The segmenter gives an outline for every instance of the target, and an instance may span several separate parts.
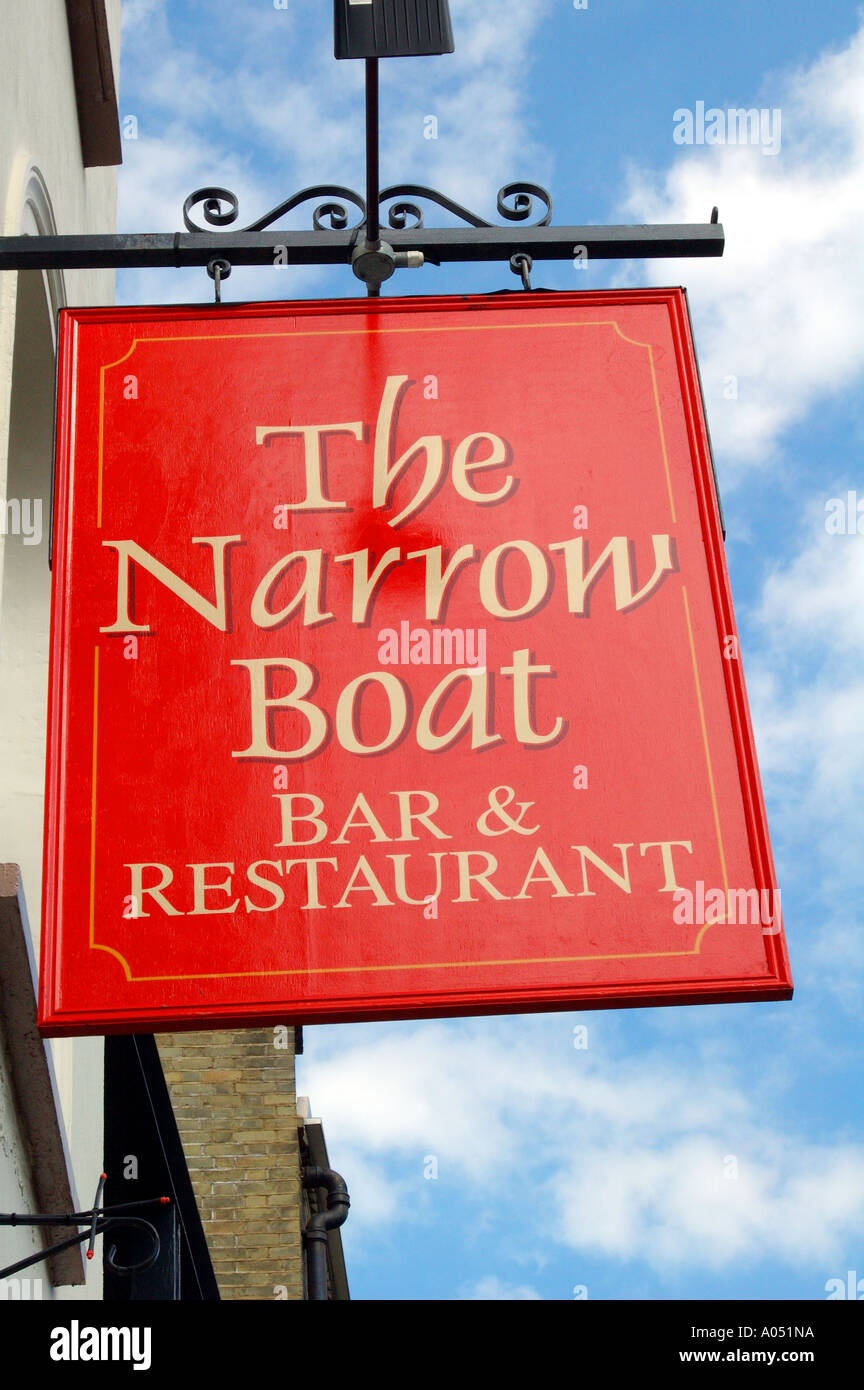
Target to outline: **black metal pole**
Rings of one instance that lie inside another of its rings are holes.
[[[366,232],[367,242],[377,248],[380,240],[379,205],[379,86],[378,59],[372,58],[365,61],[366,81]]]
[[[274,265],[277,250],[281,256],[280,265],[350,265],[356,231],[248,231],[212,233],[92,234],[0,237],[0,270],[105,268],[204,267],[215,256],[225,256],[233,265]],[[654,258],[719,257],[724,251],[724,229],[719,223],[627,226],[490,226],[435,229],[424,227],[388,231],[388,239],[396,250],[420,250],[430,264],[508,261],[513,254],[526,253],[534,260],[573,260],[578,250],[585,261]]]
[[[377,58],[366,58],[365,63],[366,93],[366,241],[368,249],[378,249],[380,245],[379,196],[380,182],[379,159],[379,78]],[[367,294],[372,297],[380,296],[380,284],[367,283]]]

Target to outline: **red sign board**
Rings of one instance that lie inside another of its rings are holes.
[[[685,296],[679,289],[612,292],[63,311],[61,338],[41,1024],[47,1034],[782,998],[792,992],[739,655]]]

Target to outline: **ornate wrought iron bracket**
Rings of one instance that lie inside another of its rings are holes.
[[[219,303],[221,283],[237,265],[349,265],[374,296],[397,269],[449,262],[508,262],[529,289],[528,269],[537,260],[570,260],[579,268],[593,260],[720,256],[725,246],[715,207],[707,224],[579,226],[552,227],[552,201],[546,189],[529,182],[510,182],[497,194],[497,212],[503,222],[520,226],[495,225],[437,190],[409,182],[379,190],[377,59],[366,59],[366,197],[342,185],[318,184],[297,192],[239,230],[231,230],[240,212],[235,193],[213,185],[192,192],[182,205],[186,233],[0,238],[0,270],[207,266]],[[275,230],[275,224],[294,209],[312,203],[312,231]],[[426,228],[421,202],[436,204],[463,225],[454,227]],[[193,219],[197,208],[203,221]],[[387,235],[381,236],[383,218]]]
[[[424,228],[424,213],[416,199],[435,203],[473,229],[492,229],[492,224],[435,189],[413,184],[396,185],[379,192],[377,185],[377,157],[372,163],[366,202],[357,193],[340,185],[316,185],[293,195],[247,226],[242,232],[261,232],[305,202],[313,202],[312,223],[314,231],[347,229],[358,238],[351,248],[351,264],[355,275],[366,283],[369,294],[379,294],[381,284],[399,268],[417,268],[428,260],[438,264],[441,260],[418,249],[400,250],[381,238],[381,213],[384,208],[389,231],[415,231]],[[231,225],[239,217],[239,202],[234,192],[212,185],[194,192],[184,201],[183,216],[187,231],[201,234],[207,229],[193,219],[193,210],[200,207],[204,223],[217,229]],[[513,222],[523,222],[535,215],[535,201],[541,205],[543,213],[531,226],[544,227],[550,223],[552,208],[550,195],[537,184],[515,183],[502,187],[497,196],[498,215]],[[216,299],[219,303],[219,270],[223,279],[231,272],[229,261],[212,259],[206,268],[216,284]],[[348,204],[358,210],[359,218],[351,225]],[[369,217],[369,196],[376,198],[375,216]]]
[[[225,259],[233,266],[349,265],[361,257],[365,239],[365,201],[355,192],[339,187],[320,186],[300,191],[242,230],[230,230],[237,215],[237,199],[226,190],[202,189],[186,200],[187,214],[201,202],[210,231],[186,218],[187,233],[0,237],[0,270],[108,268],[206,267],[213,259]],[[579,267],[596,260],[711,257],[723,255],[725,230],[716,220],[697,224],[551,226],[548,215],[533,223],[519,210],[528,196],[541,197],[550,213],[550,196],[533,185],[508,185],[515,206],[506,208],[505,219],[524,225],[495,226],[435,191],[406,183],[381,191],[380,203],[393,202],[386,214],[387,241],[376,248],[389,272],[378,276],[378,284],[400,266],[462,262],[509,262],[514,255],[528,255],[533,260],[571,261]],[[274,230],[271,223],[300,204],[316,200],[312,231]],[[461,219],[467,225],[429,229],[415,199],[429,200]],[[499,212],[507,189],[498,194]],[[351,222],[348,205],[359,213]]]
[[[125,1265],[117,1261],[117,1245],[111,1245],[106,1256],[107,1263],[116,1273],[126,1276],[149,1269],[160,1255],[160,1240],[155,1227],[143,1218],[127,1215],[132,1209],[171,1202],[166,1196],[119,1204],[106,1208],[100,1205],[106,1179],[104,1172],[100,1176],[93,1208],[88,1211],[33,1215],[23,1215],[15,1213],[0,1213],[0,1226],[26,1225],[56,1227],[65,1226],[86,1227],[74,1235],[0,1270],[0,1279],[9,1277],[24,1269],[40,1263],[52,1255],[75,1245],[88,1241],[87,1258],[93,1259],[95,1251],[95,1242],[98,1236],[122,1229],[138,1231],[147,1235],[151,1244],[150,1251],[139,1261]]]
[[[530,288],[529,269],[538,260],[570,260],[579,269],[594,260],[721,256],[725,237],[714,208],[709,224],[551,226],[552,200],[546,189],[529,182],[510,182],[497,194],[497,213],[506,225],[493,224],[437,190],[409,182],[379,190],[377,59],[366,59],[366,197],[342,185],[320,184],[298,191],[240,230],[232,230],[240,212],[235,193],[213,185],[192,192],[183,204],[184,233],[0,238],[0,270],[107,268],[206,267],[214,282],[216,302],[221,302],[221,285],[235,266],[349,265],[374,296],[397,269],[457,262],[504,262],[521,275],[524,289]],[[312,203],[312,231],[277,230],[274,225],[294,209]],[[427,229],[421,202],[436,205],[463,225]],[[192,216],[200,208],[201,222]]]
[[[367,202],[355,191],[342,185],[312,185],[282,201],[262,216],[241,229],[241,233],[264,231],[303,203],[315,203],[312,213],[312,229],[316,231],[348,229],[352,233],[367,232]],[[439,191],[418,184],[404,183],[376,191],[377,210],[365,239],[372,244],[380,238],[381,210],[386,208],[387,224],[394,231],[425,229],[424,212],[416,200],[434,203],[472,228],[492,229],[494,225]],[[219,228],[231,225],[239,217],[239,201],[231,190],[209,185],[190,194],[183,204],[183,221],[188,232],[205,233],[208,227]],[[539,185],[525,182],[514,182],[504,186],[497,194],[497,209],[499,217],[511,222],[525,222],[534,227],[549,226],[552,214],[552,201],[548,192]],[[205,226],[195,221],[192,214],[199,205]],[[359,215],[351,224],[347,204],[353,205]],[[536,212],[535,203],[542,207],[542,215],[529,222]]]
[[[724,235],[714,208],[710,223],[657,226],[551,226],[552,203],[547,191],[533,183],[512,183],[499,190],[497,212],[505,222],[522,224],[520,230],[494,225],[439,192],[420,185],[402,184],[379,191],[379,57],[453,52],[453,38],[446,0],[431,0],[408,7],[403,0],[389,0],[381,12],[371,10],[371,0],[348,0],[348,6],[335,5],[335,57],[365,61],[366,197],[340,185],[317,185],[297,192],[239,231],[225,231],[238,219],[239,203],[234,193],[216,186],[199,189],[186,199],[182,213],[187,233],[0,238],[0,270],[206,266],[219,303],[221,283],[236,265],[349,265],[374,296],[397,269],[449,262],[506,261],[521,277],[527,291],[531,264],[538,260],[571,260],[579,268],[591,260],[718,256],[723,253]],[[284,214],[313,201],[312,233],[272,230]],[[418,199],[436,204],[465,225],[426,229]],[[381,235],[382,207],[388,203],[386,240]],[[192,213],[200,204],[205,225],[193,221]],[[532,222],[537,204],[543,213]],[[357,213],[352,223],[348,205]]]

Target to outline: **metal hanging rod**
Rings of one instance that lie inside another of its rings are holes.
[[[362,222],[354,229],[301,231],[246,230],[216,234],[204,232],[2,237],[0,241],[0,270],[169,267],[206,266],[213,257],[223,257],[235,265],[350,265],[353,251],[365,244],[365,227]],[[417,252],[429,263],[508,261],[520,252],[535,260],[595,260],[722,256],[724,247],[724,231],[721,223],[643,225],[498,227],[485,224],[463,228],[430,229],[420,225],[407,230],[391,222],[386,240],[396,253]]]

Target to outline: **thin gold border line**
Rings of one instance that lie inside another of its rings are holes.
[[[705,714],[700,681],[686,585],[682,584],[682,592],[697,698],[710,791],[724,886],[728,903],[728,879],[712,763],[710,752]]]
[[[90,945],[92,949],[95,945],[95,878],[96,844],[97,790],[98,731],[99,651],[98,644],[94,648],[93,687],[93,727],[91,777],[91,832],[90,865]]]
[[[649,349],[653,344],[633,339],[624,334],[617,320],[601,320],[573,321],[563,320],[552,323],[531,323],[517,322],[498,324],[467,324],[429,325],[417,327],[397,327],[329,330],[298,330],[270,333],[204,334],[164,336],[149,335],[143,338],[134,338],[131,346],[122,357],[105,365],[109,368],[126,361],[138,344],[188,341],[213,341],[318,336],[363,336],[463,331],[497,331],[501,329],[612,326],[623,341]]]
[[[97,494],[97,529],[101,528],[102,522],[103,472],[104,428],[105,378],[106,371],[128,359],[133,353],[138,342],[143,340],[134,339],[132,345],[122,357],[110,363],[102,365],[100,369],[100,391],[98,437]]]
[[[244,972],[207,973],[173,976],[128,976],[130,981],[139,982],[174,981],[197,979],[255,978],[272,976],[359,973],[450,968],[478,968],[503,965],[569,963],[606,960],[678,958],[701,954],[702,940],[711,926],[727,922],[725,914],[702,925],[693,948],[677,951],[597,954],[560,957],[540,957],[447,962],[393,963],[373,966],[357,965],[338,967],[298,968]],[[96,947],[113,952],[123,961],[122,955],[108,947]]]
[[[685,951],[679,951],[558,957],[542,957],[469,961],[392,964],[369,966],[324,967],[308,969],[297,968],[272,971],[232,972],[225,974],[209,973],[179,976],[159,976],[131,977],[136,982],[157,982],[199,979],[219,979],[264,977],[274,975],[307,975],[353,973],[368,973],[445,968],[477,968],[508,965],[569,963],[598,960],[621,960],[651,958],[682,957],[700,954],[701,938],[706,928],[702,929],[696,947]]]
[[[671,474],[660,405],[658,388],[654,363],[653,346],[647,345],[659,434],[662,454],[665,470],[670,507],[673,525],[677,525],[677,518],[672,486]]]
[[[97,783],[98,737],[99,669],[99,645],[94,646],[93,708],[93,736],[91,778],[92,782],[91,799],[90,895],[90,910],[89,914],[90,932],[89,945],[91,949],[104,951],[121,961],[128,982],[134,979],[130,965],[124,956],[113,947],[95,942],[95,883],[96,849]]]

